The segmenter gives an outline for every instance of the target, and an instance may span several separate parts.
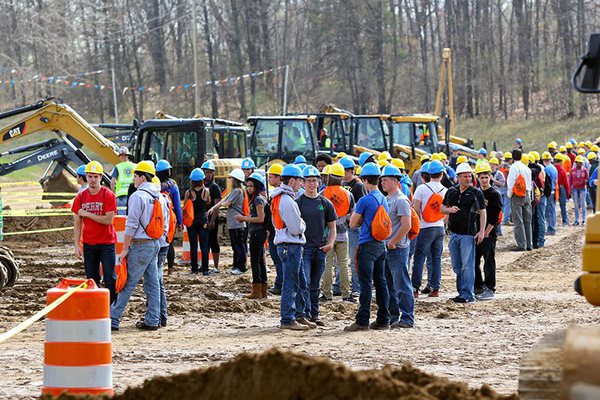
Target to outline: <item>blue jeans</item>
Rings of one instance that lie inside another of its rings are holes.
[[[115,270],[116,256],[116,249],[115,244],[104,244],[90,245],[84,243],[83,250],[83,257],[85,273],[87,279],[93,279],[98,287],[101,287],[100,282],[100,264],[102,264],[104,286],[110,291],[110,301],[111,305],[116,299],[117,295],[115,288],[116,280]]]
[[[547,198],[545,214],[546,219],[547,231],[548,234],[555,234],[556,230],[556,203],[554,190],[551,195]]]
[[[546,219],[545,212],[548,198],[542,195],[539,203],[537,206],[537,220],[535,221],[538,227],[537,232],[537,236],[534,240],[534,245],[538,245],[536,246],[540,248],[545,246]]]
[[[390,319],[389,306],[389,294],[385,274],[386,249],[384,242],[374,241],[370,241],[359,245],[357,258],[358,268],[358,277],[360,285],[359,309],[356,315],[356,322],[358,325],[365,326],[369,325],[371,303],[372,297],[372,284],[375,284],[376,298],[376,302],[378,307],[377,316],[377,322],[381,324],[389,324]]]
[[[581,189],[573,189],[571,191],[575,206],[575,223],[578,224],[579,220],[580,210],[581,212],[581,222],[585,224],[586,216],[586,198],[587,188]]]
[[[559,189],[559,200],[563,225],[567,225],[569,224],[568,215],[566,207],[567,202],[566,189],[565,187],[561,186]]]
[[[302,264],[305,280],[305,287],[298,292],[296,299],[296,317],[318,318],[319,314],[319,298],[321,281],[326,265],[326,254],[318,248],[312,247],[304,247],[303,251]]]
[[[128,196],[122,196],[116,198],[117,211],[117,215],[127,215]]]
[[[274,233],[269,235],[269,253],[272,260],[274,264],[276,273],[275,280],[273,288],[276,290],[281,291],[282,287],[283,273],[281,260],[278,253],[277,248],[273,241],[274,237]]]
[[[164,263],[167,257],[169,246],[160,247],[157,259],[157,270],[159,283],[160,299],[160,322],[167,322],[167,310],[166,293],[164,285],[163,273],[163,269]],[[147,289],[148,285],[145,279],[143,285],[144,290],[146,294],[148,293]]]
[[[428,264],[428,276],[427,287],[435,290],[439,290],[441,283],[442,266],[441,261],[445,231],[444,227],[430,227],[421,229],[416,239],[416,246],[413,264],[412,279],[412,285],[415,290],[421,288],[423,269],[426,258],[431,260]]]
[[[281,325],[287,325],[291,324],[295,321],[296,311],[296,303],[297,293],[306,286],[305,276],[302,267],[302,259],[303,247],[299,244],[289,244],[284,243],[277,245],[278,254],[282,262],[282,288],[280,309],[281,317]]]
[[[414,301],[413,288],[409,274],[409,259],[410,247],[400,248],[392,250],[387,249],[386,270],[386,278],[389,294],[390,323],[394,323],[400,321],[412,326],[414,325]]]
[[[451,233],[449,244],[449,248],[453,270],[457,276],[456,287],[460,297],[468,301],[474,301],[475,260],[475,243],[474,236]]]
[[[123,313],[140,279],[144,276],[144,282],[147,282],[146,290],[147,300],[147,307],[144,321],[146,325],[153,326],[159,326],[160,302],[160,293],[158,275],[157,261],[159,249],[158,240],[131,244],[127,257],[127,268],[128,274],[126,283],[123,289],[119,294],[116,302],[112,304],[110,310],[111,322],[111,326],[118,328]]]
[[[349,248],[348,252],[350,260],[351,280],[351,290],[353,293],[360,292],[360,286],[358,274],[355,261],[356,251],[358,247],[359,229],[352,229],[348,228]]]
[[[510,199],[507,194],[507,192],[503,192],[501,197],[502,201],[503,223],[506,224],[510,221],[511,213],[511,203]]]

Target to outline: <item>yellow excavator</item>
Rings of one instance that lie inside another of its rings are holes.
[[[522,358],[519,377],[519,396],[525,400],[536,399],[541,400],[560,399],[583,400],[600,399],[600,328],[570,327],[544,336],[534,348]],[[583,273],[575,282],[575,290],[586,298],[589,303],[595,306],[600,306],[600,236],[600,212],[588,216],[586,223],[585,242],[582,253],[582,265]],[[580,59],[572,79],[574,88],[581,93],[600,93],[600,33],[591,34],[588,43],[588,51]],[[596,197],[596,210],[600,210],[600,196]]]

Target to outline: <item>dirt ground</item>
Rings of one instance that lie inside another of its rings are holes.
[[[165,277],[169,307],[169,325],[154,333],[136,330],[134,323],[144,312],[144,298],[139,286],[127,309],[119,331],[113,335],[114,388],[117,393],[123,393],[128,387],[140,385],[148,378],[173,374],[204,366],[213,366],[229,361],[241,352],[261,352],[272,347],[327,358],[357,370],[409,363],[425,372],[463,382],[474,388],[487,384],[500,393],[508,394],[516,392],[520,359],[544,334],[569,325],[599,325],[600,313],[573,291],[573,281],[580,273],[583,228],[577,227],[559,228],[556,236],[548,236],[545,248],[523,253],[514,253],[507,250],[513,244],[512,229],[505,226],[505,235],[498,241],[498,285],[495,300],[467,305],[447,304],[448,298],[455,296],[455,278],[446,249],[443,262],[443,285],[440,299],[418,298],[415,309],[416,327],[411,330],[377,331],[345,333],[342,328],[352,322],[357,306],[336,299],[321,306],[326,327],[306,332],[283,332],[278,329],[279,315],[278,296],[257,302],[241,298],[250,288],[251,274],[236,277],[223,273],[207,277],[189,275],[187,266],[178,267],[174,275]],[[0,332],[7,330],[42,308],[45,302],[45,292],[64,276],[83,276],[82,262],[72,259],[72,247],[64,235],[55,238],[47,234],[40,239],[12,237],[6,242],[23,262],[20,279],[15,287],[0,293]],[[39,321],[26,331],[0,345],[0,398],[32,398],[38,396],[42,385],[44,324]],[[231,252],[228,247],[224,252],[224,267],[231,262]]]

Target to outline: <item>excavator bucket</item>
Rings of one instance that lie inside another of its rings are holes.
[[[68,207],[71,199],[64,195],[62,193],[73,193],[73,198],[78,190],[78,186],[72,182],[70,175],[64,170],[62,171],[52,178],[52,177],[43,182],[42,186],[44,193],[41,200],[50,200],[50,204],[54,207]],[[61,193],[60,195],[54,195],[51,193]]]

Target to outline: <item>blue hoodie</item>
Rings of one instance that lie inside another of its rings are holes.
[[[402,175],[400,181],[402,192],[406,197],[410,198],[411,196],[411,188],[413,183],[411,179],[405,174],[406,175]]]

